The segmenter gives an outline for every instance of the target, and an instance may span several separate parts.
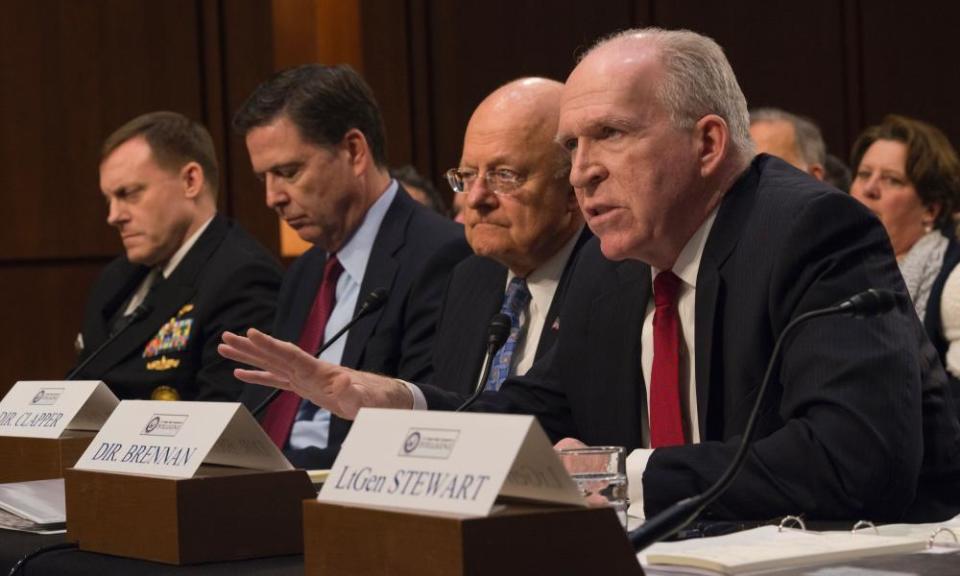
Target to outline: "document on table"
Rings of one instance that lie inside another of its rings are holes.
[[[766,526],[732,534],[716,537],[655,544],[637,556],[648,574],[712,574],[737,575],[772,569],[807,566],[887,554],[901,554],[921,551],[927,547],[927,538],[876,535],[871,532],[808,532],[791,529],[781,529],[775,526]]]
[[[64,480],[60,478],[47,480],[0,484],[0,528],[46,534],[59,533],[64,531],[66,521]]]

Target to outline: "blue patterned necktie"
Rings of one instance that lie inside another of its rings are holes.
[[[510,282],[507,288],[503,304],[500,312],[508,316],[511,322],[511,328],[507,340],[495,355],[487,381],[485,390],[496,391],[511,372],[513,352],[516,348],[521,329],[520,324],[520,316],[530,303],[531,295],[523,278],[514,277]]]

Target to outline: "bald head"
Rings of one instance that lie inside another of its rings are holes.
[[[489,124],[499,123],[505,128],[531,135],[537,131],[532,128],[546,124],[545,130],[556,127],[563,84],[557,81],[544,78],[523,78],[508,83],[498,88],[484,99],[478,106],[472,115],[468,129],[478,123]]]
[[[466,206],[463,213],[468,242],[477,254],[491,258],[506,266],[519,276],[527,276],[557,252],[579,229],[582,222],[572,189],[567,180],[568,157],[553,139],[557,129],[562,83],[542,78],[523,78],[500,87],[483,100],[474,112],[467,126],[460,169],[467,173],[477,175],[462,194],[466,195]],[[512,177],[519,183],[514,190],[508,190]]]

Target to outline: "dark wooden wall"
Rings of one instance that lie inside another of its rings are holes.
[[[278,222],[263,206],[262,190],[251,176],[243,142],[229,134],[229,118],[246,94],[276,66],[323,58],[324,34],[334,35],[335,54],[350,54],[373,86],[386,118],[392,164],[412,163],[440,184],[442,172],[458,163],[464,127],[475,104],[498,85],[525,74],[565,79],[579,55],[600,36],[634,26],[686,27],[710,35],[724,47],[752,106],[772,105],[808,115],[821,123],[830,151],[844,158],[858,131],[891,111],[916,116],[942,127],[954,143],[960,142],[960,115],[955,113],[960,77],[954,57],[960,4],[926,0],[409,0],[259,0],[16,0],[0,3],[0,186],[4,216],[0,225],[0,393],[17,379],[61,377],[73,361],[72,346],[89,286],[99,269],[121,249],[115,233],[104,222],[106,214],[97,186],[98,145],[107,134],[132,116],[155,109],[176,109],[204,122],[215,136],[226,176],[220,206],[276,251]],[[346,17],[358,4],[360,18]],[[360,39],[357,51],[347,28]]]
[[[396,0],[362,0],[361,11],[365,72],[384,109],[394,163],[411,162],[440,184],[442,172],[458,163],[464,127],[474,106],[499,84],[523,75],[545,75],[563,81],[574,65],[577,57],[599,37],[624,28],[653,25],[668,28],[688,28],[711,36],[725,49],[751,106],[775,106],[810,116],[821,125],[830,151],[845,159],[858,131],[889,113],[902,113],[924,119],[944,129],[955,145],[960,141],[960,114],[956,114],[960,82],[955,29],[960,22],[960,4],[926,0],[608,0],[589,2],[578,0]]]
[[[0,226],[0,393],[18,379],[61,378],[75,359],[73,347],[89,286],[103,265],[121,251],[117,233],[105,224],[106,209],[98,188],[99,145],[107,134],[129,119],[148,110],[168,109],[181,112],[208,125],[218,147],[224,178],[219,200],[222,210],[238,219],[268,245],[277,246],[277,221],[264,207],[260,186],[250,173],[243,143],[229,134],[228,117],[250,90],[272,70],[269,0],[98,0],[20,0],[0,4],[0,187],[4,214]]]

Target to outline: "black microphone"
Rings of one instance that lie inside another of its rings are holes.
[[[709,505],[724,493],[742,468],[751,441],[762,400],[785,338],[795,327],[813,318],[836,314],[849,314],[857,318],[881,315],[907,300],[905,295],[887,290],[869,289],[833,306],[810,311],[795,318],[784,328],[776,342],[739,446],[734,458],[719,479],[703,493],[681,500],[655,516],[627,535],[636,552],[674,534],[691,522]]]
[[[148,315],[152,310],[152,306],[142,303],[136,307],[132,313],[121,319],[121,323],[112,330],[105,341],[98,347],[82,362],[76,367],[66,376],[65,380],[72,380],[93,360],[100,355],[103,351],[132,325]]]
[[[379,287],[369,293],[362,302],[359,308],[352,319],[342,328],[320,347],[314,356],[318,357],[338,340],[351,328],[360,320],[378,310],[384,306],[388,299],[389,293],[388,289],[384,287]],[[263,411],[282,391],[280,388],[273,390],[264,400],[250,412],[254,417],[258,417]]]
[[[838,306],[841,310],[851,313],[854,317],[861,318],[882,314],[890,310],[897,305],[906,303],[908,300],[905,294],[888,290],[868,289],[842,302]]]
[[[466,401],[457,408],[454,412],[460,412],[465,410],[477,400],[484,390],[495,354],[508,338],[512,326],[510,318],[506,314],[498,313],[492,317],[488,326],[486,351],[481,371],[472,394]]]

